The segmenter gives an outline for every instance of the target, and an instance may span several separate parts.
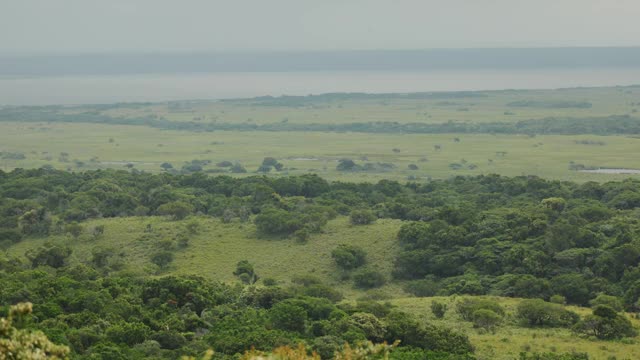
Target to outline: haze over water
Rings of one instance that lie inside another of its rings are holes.
[[[106,54],[30,56],[0,56],[0,105],[28,105],[166,101],[171,100],[238,98],[259,96],[302,95],[336,92],[358,92],[377,93],[557,88],[632,85],[640,84],[640,47],[622,48],[439,49],[434,50],[378,51],[216,53]]]

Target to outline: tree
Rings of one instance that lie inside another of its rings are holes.
[[[385,284],[386,280],[383,274],[373,269],[362,269],[353,274],[353,279],[356,287],[366,289],[374,288],[379,287]]]
[[[361,248],[356,246],[350,245],[342,244],[332,251],[331,255],[334,260],[338,266],[345,270],[351,270],[359,267],[365,264],[366,260],[366,252]]]
[[[83,226],[79,224],[76,222],[71,222],[73,223],[66,224],[64,229],[66,234],[70,234],[76,239],[81,235],[84,230]]]
[[[45,265],[55,268],[60,268],[65,264],[65,260],[70,256],[72,252],[71,248],[64,246],[55,245],[52,243],[48,242],[38,248],[28,250],[24,255],[31,261],[33,269],[38,266]]]
[[[253,284],[257,282],[259,278],[254,269],[253,265],[247,260],[241,260],[236,265],[236,270],[232,273],[239,277],[243,283],[248,284]]]
[[[526,325],[534,327],[538,326],[541,327],[569,327],[576,323],[579,319],[579,315],[571,311],[567,310],[561,305],[546,302],[540,299],[532,299],[530,300],[524,300],[519,303],[517,307],[516,316],[519,319]]]
[[[444,303],[436,301],[432,301],[430,306],[431,310],[435,317],[439,319],[443,318],[447,310],[447,305]]]
[[[269,317],[273,326],[279,330],[303,332],[305,328],[307,317],[307,312],[301,305],[289,300],[284,300],[274,305],[269,311]]]
[[[175,201],[160,205],[157,209],[157,213],[160,215],[164,215],[171,216],[175,220],[181,220],[185,218],[195,210],[192,205],[182,201]]]
[[[501,322],[502,318],[501,316],[490,310],[486,309],[479,309],[473,313],[473,321],[474,327],[482,328],[486,330],[492,330]]]
[[[625,337],[635,337],[637,333],[632,324],[624,315],[619,314],[611,307],[604,305],[598,305],[593,310],[593,314],[587,316],[576,324],[574,328],[576,332],[597,337],[604,340],[619,339]]]
[[[460,315],[463,320],[468,321],[473,321],[473,315],[476,311],[481,310],[490,310],[494,313],[500,316],[504,316],[505,312],[501,305],[494,301],[487,299],[475,298],[471,298],[467,297],[459,301],[456,305],[456,312]]]
[[[8,318],[0,318],[0,358],[8,360],[33,359],[49,359],[53,360],[66,359],[70,353],[70,349],[66,346],[57,345],[52,342],[41,331],[33,331],[29,329],[21,329],[19,325],[28,316],[32,313],[32,303],[20,303],[10,307]]]
[[[372,223],[375,222],[376,218],[377,218],[371,211],[367,210],[353,210],[350,215],[350,221],[352,225],[367,225]]]
[[[173,169],[173,165],[167,162],[165,162],[160,165],[160,166],[163,170],[167,171],[171,169]]]
[[[174,257],[173,253],[172,253],[168,251],[162,251],[155,254],[151,257],[151,261],[162,269],[164,269],[173,261]]]

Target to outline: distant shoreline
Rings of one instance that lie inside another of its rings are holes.
[[[386,50],[259,52],[139,53],[48,54],[0,54],[0,78],[16,78],[105,75],[180,74],[203,73],[252,72],[309,72],[368,71],[375,72],[388,71],[397,72],[453,70],[513,70],[611,68],[640,68],[640,47],[559,47],[555,48],[488,48],[409,50]]]

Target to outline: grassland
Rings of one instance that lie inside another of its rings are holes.
[[[632,136],[558,135],[424,134],[269,131],[227,131],[199,132],[184,130],[164,130],[147,126],[52,122],[4,122],[0,123],[0,152],[25,154],[24,160],[0,156],[0,168],[6,171],[17,167],[32,168],[46,165],[76,171],[100,168],[123,168],[128,164],[139,170],[159,172],[162,162],[170,162],[177,170],[193,159],[212,161],[204,170],[221,171],[214,164],[221,161],[240,162],[251,173],[256,171],[265,156],[276,157],[287,169],[277,175],[317,173],[331,180],[365,181],[445,178],[456,175],[473,175],[495,173],[506,175],[536,175],[549,178],[582,182],[620,180],[630,175],[588,174],[569,170],[570,161],[592,167],[640,169],[640,161],[635,155],[640,149],[640,139]],[[512,90],[421,97],[384,96],[370,99],[340,95],[335,98],[303,97],[292,100],[256,99],[225,101],[190,101],[149,104],[126,104],[66,107],[55,110],[68,114],[94,113],[120,119],[143,117],[161,118],[173,122],[244,124],[347,124],[382,121],[403,123],[490,122],[510,123],[522,120],[555,117],[583,118],[616,115],[634,115],[640,107],[640,88],[635,87],[516,91]],[[361,164],[368,162],[378,166],[375,170],[356,172],[336,172],[337,160],[349,157]],[[417,165],[417,170],[408,170],[410,164]],[[60,153],[69,153],[68,157],[61,160]],[[390,163],[393,167],[379,167]]]
[[[475,329],[470,322],[461,321],[455,311],[456,297],[434,297],[430,298],[400,298],[391,300],[392,304],[403,310],[412,314],[424,321],[447,326],[461,331],[467,334],[476,348],[476,354],[479,360],[504,360],[518,358],[519,352],[580,352],[589,353],[590,359],[599,360],[617,359],[622,360],[640,359],[640,346],[636,338],[634,343],[622,342],[601,341],[579,337],[567,329],[537,329],[521,327],[514,318],[515,309],[521,299],[494,297],[490,298],[501,304],[505,309],[507,314],[503,323],[493,332]],[[430,311],[430,305],[433,300],[447,303],[449,309],[443,319],[436,319]],[[592,313],[590,309],[572,306],[566,307],[582,316]],[[640,321],[629,315],[627,316],[636,326],[640,325]]]
[[[302,132],[223,132],[201,133],[153,129],[141,126],[82,124],[34,124],[0,123],[0,151],[25,153],[25,160],[0,159],[0,169],[7,171],[16,167],[30,168],[50,165],[56,168],[78,171],[105,167],[125,169],[125,165],[131,163],[139,170],[161,172],[160,164],[167,161],[179,169],[184,163],[195,159],[212,161],[205,169],[216,169],[215,163],[225,160],[241,162],[250,173],[256,171],[265,156],[274,156],[289,169],[279,174],[300,174],[312,172],[332,180],[373,181],[388,179],[403,181],[413,175],[418,181],[430,178],[444,178],[455,175],[473,175],[495,173],[512,176],[521,175],[536,175],[548,178],[577,181],[599,181],[620,180],[630,175],[600,174],[587,174],[569,170],[570,161],[590,166],[601,167],[640,168],[640,160],[636,155],[640,147],[640,139],[622,136],[594,136],[588,135],[566,136],[554,135],[530,137],[521,135],[455,134],[382,134]],[[345,172],[336,171],[337,160],[349,157],[362,164],[366,162],[394,164],[394,168],[385,171]],[[64,152],[69,154],[67,162],[62,162],[59,155]],[[581,140],[592,141],[601,145],[584,145]],[[410,164],[418,165],[418,170],[408,170]],[[452,164],[460,164],[462,169],[452,170]],[[435,150],[435,145],[440,145],[442,150]]]

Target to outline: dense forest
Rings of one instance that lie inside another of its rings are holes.
[[[495,295],[533,299],[520,305],[517,316],[525,326],[570,327],[580,334],[607,340],[636,335],[634,330],[620,311],[640,311],[640,212],[640,181],[630,180],[602,184],[549,181],[534,177],[479,176],[406,184],[385,180],[374,184],[330,182],[312,174],[296,177],[209,177],[204,174],[178,175],[106,170],[73,173],[46,169],[0,171],[0,245],[6,249],[25,239],[59,233],[78,234],[84,221],[91,218],[159,215],[177,219],[193,216],[213,216],[228,221],[253,221],[260,236],[267,238],[294,236],[303,244],[310,234],[321,232],[329,219],[347,214],[354,226],[365,226],[381,217],[404,220],[396,239],[402,248],[395,261],[393,278],[416,296],[451,295]],[[399,349],[391,353],[393,358],[473,359],[473,348],[465,335],[437,326],[423,324],[390,306],[374,302],[343,303],[340,293],[313,278],[300,277],[293,286],[283,287],[268,280],[259,283],[250,262],[240,262],[235,273],[241,281],[235,286],[199,277],[133,277],[120,273],[113,253],[95,252],[87,263],[71,265],[66,260],[74,250],[61,244],[47,243],[26,253],[24,258],[0,256],[0,304],[34,303],[33,316],[22,325],[41,330],[56,343],[70,346],[75,358],[175,358],[179,353],[196,355],[212,347],[222,356],[236,354],[253,346],[260,350],[304,342],[326,358],[346,342],[402,340]],[[332,252],[337,267],[350,273],[357,287],[373,289],[386,281],[374,268],[363,268],[365,249],[343,245]],[[489,330],[505,312],[489,301],[468,299],[456,305],[461,318]],[[593,307],[593,315],[583,318],[562,307],[566,303]],[[171,261],[170,251],[153,255],[158,265]],[[97,240],[105,228],[96,227],[91,230]]]

